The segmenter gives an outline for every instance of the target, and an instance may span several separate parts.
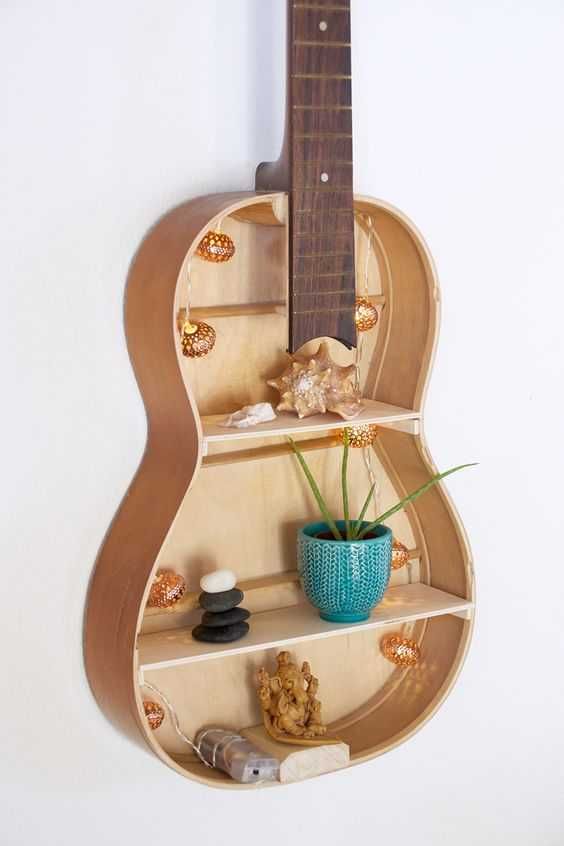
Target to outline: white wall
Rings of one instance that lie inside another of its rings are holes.
[[[3,565],[0,838],[4,846],[85,846],[184,842],[203,844],[262,842],[368,843],[545,846],[563,844],[562,519],[562,453],[564,166],[564,114],[562,104],[564,8],[560,0],[393,0],[354,0],[355,186],[403,208],[425,233],[438,264],[443,286],[443,330],[427,408],[427,434],[438,465],[478,459],[481,467],[450,484],[474,545],[480,603],[474,644],[459,683],[435,719],[406,746],[361,768],[288,789],[244,794],[217,792],[183,780],[122,738],[106,722],[91,698],[82,667],[81,630],[85,591],[99,544],[142,454],[145,418],[127,357],[122,328],[122,298],[128,263],[148,227],[166,208],[197,193],[251,187],[255,163],[277,154],[282,117],[283,0],[96,0],[3,0],[0,4],[2,269],[1,354],[4,387],[2,489],[6,518],[1,535]]]

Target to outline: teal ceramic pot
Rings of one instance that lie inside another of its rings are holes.
[[[375,537],[360,541],[340,541],[321,539],[318,535],[329,531],[326,523],[320,522],[305,526],[298,532],[298,568],[302,587],[308,599],[319,611],[321,618],[328,621],[346,623],[366,621],[369,617],[371,610],[380,602],[387,587],[391,573],[392,534],[390,529],[382,525],[373,530]],[[338,529],[344,533],[344,522],[337,521]]]

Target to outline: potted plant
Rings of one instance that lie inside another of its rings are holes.
[[[368,619],[371,611],[381,600],[389,582],[392,551],[392,531],[383,523],[392,515],[423,494],[443,478],[473,464],[460,465],[431,477],[425,484],[406,496],[371,523],[364,520],[375,486],[371,487],[358,518],[352,519],[350,514],[347,475],[349,451],[349,436],[346,428],[343,437],[343,451],[341,469],[343,520],[333,518],[303,455],[293,439],[289,440],[320,509],[323,520],[303,527],[298,534],[298,568],[303,589],[310,602],[317,608],[322,619],[342,623],[360,622]]]

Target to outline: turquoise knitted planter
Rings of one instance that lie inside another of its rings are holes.
[[[376,537],[360,541],[337,541],[318,538],[317,535],[328,531],[327,524],[320,522],[305,526],[298,532],[298,569],[303,589],[310,602],[318,609],[322,620],[346,623],[366,621],[371,611],[382,598],[390,579],[392,547],[392,534],[390,529],[382,525],[373,530]],[[341,533],[345,530],[344,522],[336,521]]]

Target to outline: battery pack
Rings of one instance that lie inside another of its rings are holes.
[[[221,770],[240,783],[253,783],[273,781],[278,781],[280,764],[278,760],[263,752],[250,741],[236,733],[219,729],[203,729],[197,734],[196,745],[202,758],[213,767]]]

